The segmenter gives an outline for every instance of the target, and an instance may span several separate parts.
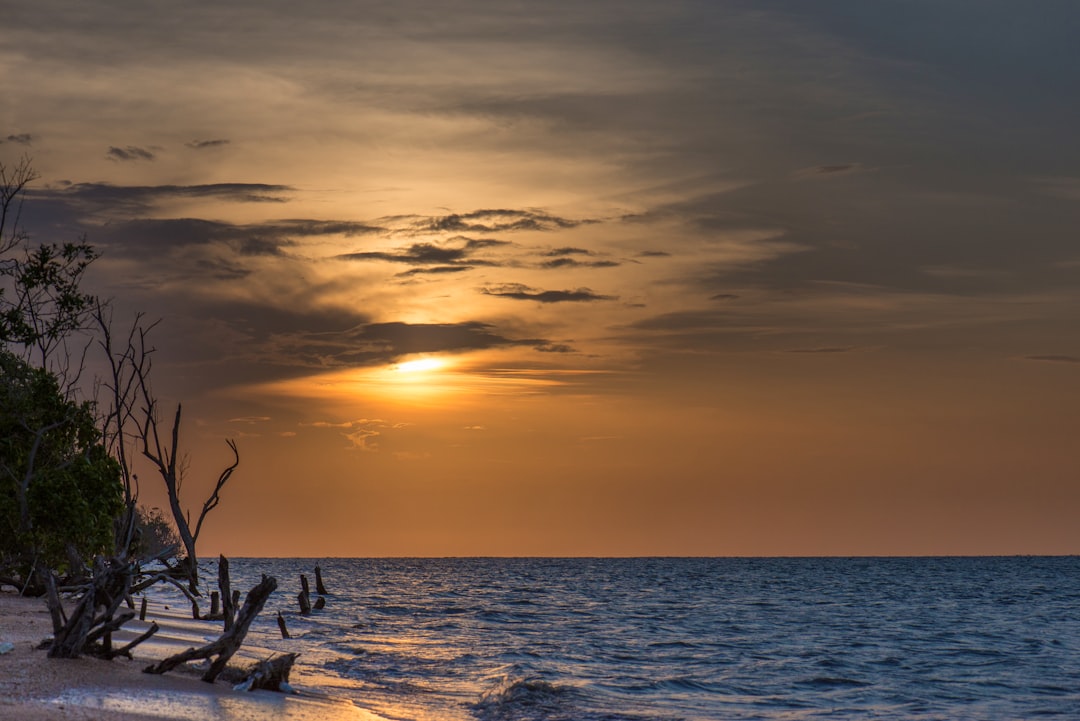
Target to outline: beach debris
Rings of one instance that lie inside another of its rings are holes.
[[[0,655],[8,653],[14,650],[14,644],[10,642],[2,642],[0,645]]]
[[[253,620],[263,608],[268,597],[278,586],[275,578],[264,575],[259,583],[249,591],[232,627],[221,635],[217,640],[198,649],[192,648],[169,657],[156,664],[144,668],[144,672],[155,674],[162,674],[190,661],[216,657],[202,677],[203,681],[214,682],[224,669],[227,663],[241,645]]]
[[[129,592],[132,574],[131,562],[117,558],[106,559],[100,557],[95,560],[91,578],[83,588],[80,600],[69,617],[65,617],[53,574],[49,571],[46,576],[47,602],[53,618],[54,636],[47,655],[52,658],[76,658],[85,653],[109,659],[122,655],[130,656],[130,650],[157,631],[155,626],[122,648],[114,651],[111,641],[112,634],[135,616],[134,611],[117,612]]]
[[[319,595],[324,596],[328,594],[323,582],[320,565],[316,565],[314,570],[316,582],[316,591]]]
[[[147,608],[147,599],[144,595],[141,601],[139,615],[139,620],[144,622],[146,618]]]
[[[246,678],[241,682],[233,686],[234,690],[241,691],[266,690],[278,692],[296,693],[288,682],[292,667],[298,655],[297,653],[287,653],[266,660],[260,661],[244,671]]]
[[[322,610],[325,606],[326,601],[324,596],[319,596],[316,600],[315,604],[313,606],[313,610]]]
[[[289,633],[287,628],[285,619],[280,611],[278,611],[277,618],[277,622],[281,635],[283,639],[289,639],[292,637]]]
[[[225,631],[230,631],[235,620],[235,615],[239,591],[232,591],[229,573],[229,560],[223,555],[219,555],[218,574],[219,589],[223,603],[223,618]]]
[[[300,580],[302,589],[297,598],[301,614],[305,616],[310,615],[311,611],[310,595],[309,584],[306,575],[300,574]]]

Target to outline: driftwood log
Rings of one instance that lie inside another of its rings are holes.
[[[290,673],[298,654],[294,653],[286,653],[275,657],[257,662],[248,668],[241,670],[231,669],[223,675],[224,679],[236,685],[236,690],[268,690],[278,692],[292,692],[289,682]]]
[[[286,622],[280,610],[277,615],[277,622],[282,639],[290,639],[291,637],[287,628]]]
[[[277,581],[274,577],[263,576],[262,580],[248,593],[244,603],[237,616],[234,625],[217,640],[198,649],[193,648],[165,659],[158,663],[144,669],[146,673],[162,674],[171,670],[184,663],[199,659],[207,659],[216,656],[209,668],[202,676],[202,680],[213,683],[221,673],[229,660],[239,648],[243,641],[253,620],[262,609],[269,596],[277,587]]]
[[[317,565],[314,570],[316,582],[316,591],[319,595],[324,596],[328,594],[323,582],[322,576],[321,567]]]

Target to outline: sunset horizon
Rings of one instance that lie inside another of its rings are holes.
[[[84,289],[110,301],[117,330],[141,313],[152,323],[153,381],[165,420],[183,403],[184,504],[197,509],[238,443],[240,463],[199,539],[203,553],[242,557],[814,557],[1079,555],[1080,463],[1074,432],[1080,425],[1080,159],[1076,11],[1069,5],[976,7],[963,3],[436,3],[189,3],[168,8],[48,1],[9,8],[0,40],[0,161],[10,167],[27,157],[39,177],[26,191],[20,222],[34,244],[85,239],[100,255],[87,272]],[[152,467],[137,464],[141,504],[166,507],[164,490]]]

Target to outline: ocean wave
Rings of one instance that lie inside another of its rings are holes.
[[[506,677],[499,681],[495,687],[483,693],[480,699],[470,708],[480,721],[554,721],[576,719],[581,716],[574,713],[574,701],[579,695],[578,690],[571,686],[551,683],[537,678],[514,678]]]

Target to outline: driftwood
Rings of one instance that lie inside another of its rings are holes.
[[[290,639],[291,637],[288,631],[285,619],[284,618],[280,611],[279,611],[277,615],[277,622],[281,635],[283,639]]]
[[[221,675],[223,679],[236,684],[234,689],[243,691],[258,690],[268,690],[278,692],[294,692],[288,683],[291,670],[298,655],[294,653],[288,653],[258,662],[243,670],[231,669]]]
[[[219,589],[223,603],[223,611],[224,631],[230,631],[234,623],[235,617],[236,598],[231,589],[231,582],[229,576],[229,564],[228,559],[223,555],[219,555],[218,576]]]
[[[50,658],[76,658],[85,653],[111,658],[116,655],[111,646],[111,634],[136,615],[132,610],[117,615],[118,609],[130,592],[132,568],[129,562],[118,559],[107,559],[98,558],[95,562],[91,579],[84,588],[82,597],[71,614],[62,625],[57,626],[57,620],[63,620],[63,614],[56,588],[54,579],[46,580],[49,587],[48,601],[53,618],[55,635],[48,652]],[[136,644],[130,644],[124,648],[128,651]]]
[[[253,620],[262,609],[268,597],[277,588],[277,581],[273,577],[263,576],[262,581],[249,592],[232,628],[215,641],[198,649],[193,648],[169,657],[154,665],[146,667],[144,671],[148,673],[163,674],[186,662],[198,659],[208,659],[212,656],[217,656],[202,677],[204,681],[213,682],[224,669],[228,661],[241,645]]]
[[[322,610],[325,606],[326,601],[324,596],[319,596],[313,606],[313,610]]]
[[[302,590],[298,597],[298,601],[300,609],[302,615],[309,616],[312,609],[310,597],[310,592],[309,583],[306,575],[301,574],[300,579]],[[317,602],[314,608],[319,609],[323,607]]]
[[[118,649],[110,651],[104,658],[111,659],[120,656],[124,656],[130,659],[132,658],[131,651],[134,647],[153,636],[159,630],[159,626],[154,621],[149,628],[143,633],[124,646]]]
[[[314,570],[316,582],[316,591],[319,595],[324,596],[328,594],[323,582],[321,570],[321,567],[317,565]]]
[[[182,592],[192,605],[192,618],[198,621],[201,617],[197,599],[187,586],[172,576],[166,573],[158,573],[150,577],[142,580],[131,587],[131,593],[141,592],[159,582],[168,582]]]

